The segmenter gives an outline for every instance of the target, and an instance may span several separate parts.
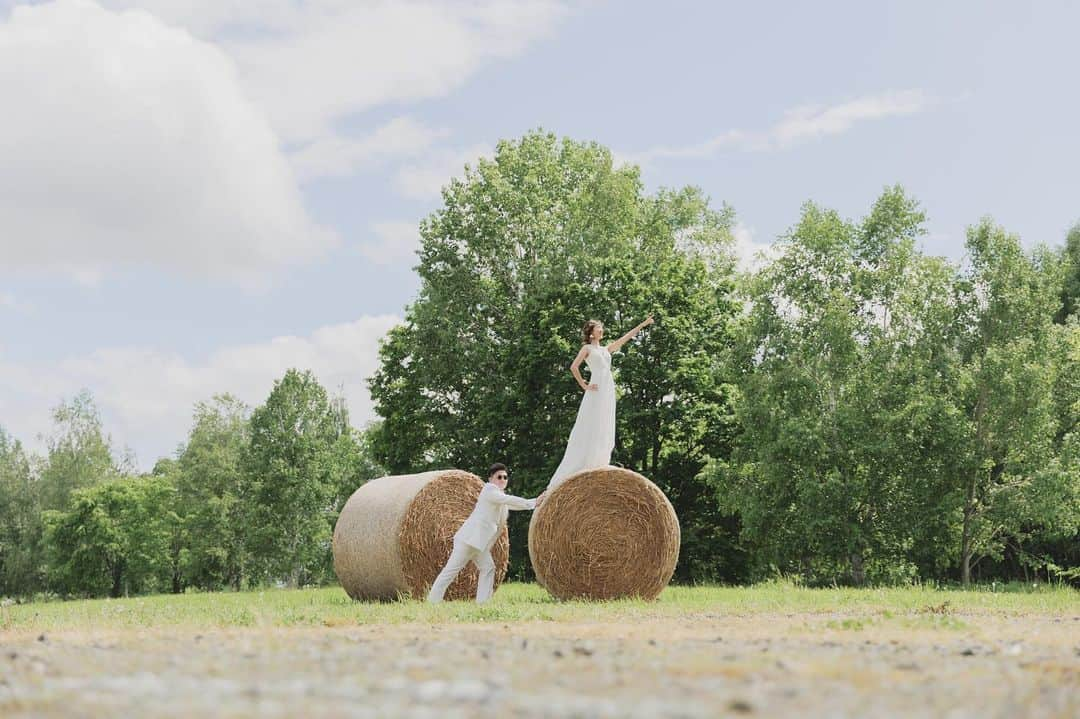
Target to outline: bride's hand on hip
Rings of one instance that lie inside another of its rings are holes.
[[[599,387],[598,384],[593,383],[589,383],[585,388],[586,391],[598,391]]]

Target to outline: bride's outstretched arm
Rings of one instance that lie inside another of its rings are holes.
[[[575,379],[583,391],[587,391],[591,389],[596,389],[596,385],[587,384],[580,373],[580,366],[587,354],[587,346],[583,345],[581,349],[570,366],[570,370]]]
[[[651,315],[642,322],[618,339],[608,345],[607,348],[610,353],[615,353],[619,351],[623,345],[632,339],[643,329],[647,326],[653,324],[654,320]]]

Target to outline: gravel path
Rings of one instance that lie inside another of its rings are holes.
[[[262,717],[705,717],[726,716],[873,717],[1080,717],[1080,617],[988,615],[881,619],[822,615],[758,615],[704,615],[623,625],[608,622],[566,623],[393,625],[185,632],[114,632],[0,636],[0,717],[187,716]]]

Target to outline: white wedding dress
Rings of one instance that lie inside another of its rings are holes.
[[[589,383],[598,385],[598,390],[586,390],[583,395],[575,423],[570,434],[565,454],[549,483],[549,489],[553,489],[572,474],[584,470],[608,465],[614,448],[615,432],[615,386],[611,369],[612,357],[606,347],[589,344],[587,348],[586,362],[590,371]]]

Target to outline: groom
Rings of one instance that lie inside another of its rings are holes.
[[[504,464],[496,463],[491,466],[487,481],[482,490],[473,511],[455,535],[452,552],[447,563],[433,583],[427,600],[432,603],[441,602],[447,589],[462,569],[471,561],[477,566],[479,573],[476,600],[482,604],[492,597],[496,567],[490,551],[507,520],[509,510],[532,510],[543,500],[545,492],[534,499],[526,499],[504,493],[508,480],[508,470]]]

